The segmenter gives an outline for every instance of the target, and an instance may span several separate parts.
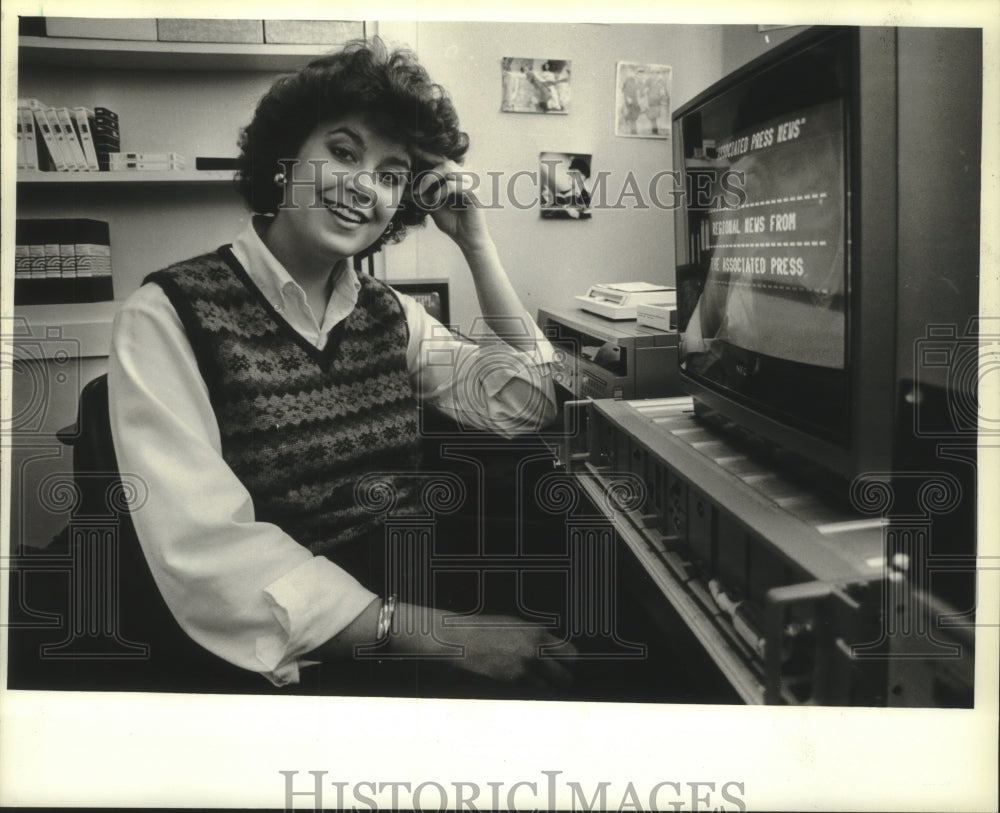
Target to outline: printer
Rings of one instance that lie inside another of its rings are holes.
[[[645,282],[592,284],[586,294],[575,296],[582,309],[611,320],[637,320],[637,307],[641,304],[655,304],[663,306],[676,305],[676,291],[673,287]]]

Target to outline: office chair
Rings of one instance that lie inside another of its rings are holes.
[[[33,613],[51,614],[61,620],[57,626],[11,627],[10,688],[61,690],[253,693],[269,690],[265,679],[220,660],[193,642],[180,628],[159,592],[138,541],[126,502],[111,433],[107,375],[101,375],[81,388],[76,422],[57,432],[58,439],[73,449],[73,479],[78,495],[68,523],[45,550],[22,555],[15,566],[32,576],[23,599]],[[51,564],[65,564],[60,571]]]

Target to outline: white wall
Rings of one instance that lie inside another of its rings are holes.
[[[759,32],[756,25],[729,25],[722,28],[723,59],[720,77],[733,71],[779,44],[803,31],[804,26],[792,26]]]
[[[482,171],[499,171],[506,177],[522,169],[536,171],[541,150],[583,152],[593,154],[592,176],[607,170],[609,201],[615,202],[630,170],[644,188],[656,173],[673,165],[669,140],[622,138],[614,136],[615,68],[618,60],[663,63],[673,66],[672,107],[685,102],[722,73],[722,29],[717,26],[481,23],[380,24],[380,34],[389,41],[412,46],[434,79],[449,89],[472,144],[466,162]],[[507,205],[488,212],[489,224],[514,287],[532,316],[540,306],[572,303],[572,297],[595,282],[633,280],[673,282],[673,214],[661,208],[595,209],[590,221],[542,220],[536,206],[527,211]],[[569,115],[501,113],[501,62],[503,56],[568,59],[572,61],[572,103]],[[472,282],[458,250],[431,225],[385,253],[389,277],[446,276],[451,280],[453,321],[465,330],[478,311]],[[518,200],[528,187],[517,184]]]

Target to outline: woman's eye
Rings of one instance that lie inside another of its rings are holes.
[[[407,173],[396,171],[382,171],[377,174],[377,180],[382,185],[391,188],[397,188],[404,185],[407,181]]]
[[[352,151],[346,148],[337,146],[330,146],[329,151],[332,156],[337,159],[346,162],[354,160],[354,155]]]

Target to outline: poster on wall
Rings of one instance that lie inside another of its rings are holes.
[[[564,152],[541,152],[539,158],[540,198],[541,214],[542,218],[587,219],[591,217],[591,192],[588,186],[591,173],[592,156],[588,154]]]
[[[502,62],[502,112],[567,114],[569,110],[571,65],[570,61],[558,59],[503,57]]]
[[[615,135],[623,137],[657,138],[666,139],[670,137],[670,103],[672,84],[672,66],[621,61],[617,63]]]

